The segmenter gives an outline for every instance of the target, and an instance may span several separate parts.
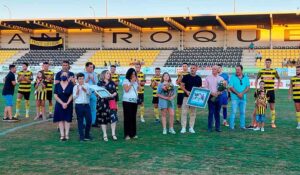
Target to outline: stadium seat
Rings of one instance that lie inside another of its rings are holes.
[[[187,48],[181,51],[177,50],[173,51],[169,58],[165,64],[165,66],[170,67],[176,67],[181,66],[182,63],[185,62],[189,64],[196,64],[201,67],[210,67],[216,64],[221,64],[227,67],[231,67],[236,65],[241,62],[242,52],[242,48],[229,47],[225,50],[221,47],[207,47],[203,48]]]
[[[26,54],[13,63],[16,64],[20,64],[23,62],[27,62],[31,65],[38,65],[46,61],[50,62],[51,65],[55,66],[59,66],[63,60],[67,60],[72,64],[83,55],[86,51],[87,50],[81,49],[69,49],[67,50],[30,50],[29,53]]]
[[[0,50],[0,64],[2,64],[7,60],[11,58],[13,56],[19,52],[15,50]]]
[[[113,64],[115,64],[115,62],[119,62],[123,66],[127,66],[135,60],[138,61],[143,61],[145,64],[145,66],[151,66],[158,55],[159,55],[160,51],[158,50],[100,50],[95,53],[95,54],[88,60],[92,62],[97,66],[103,66],[105,62]]]
[[[270,58],[272,59],[272,67],[282,67],[282,61],[283,63],[284,59],[289,60],[294,60],[297,62],[300,57],[300,49],[289,49],[290,47],[286,46],[282,46],[282,47],[277,46],[276,49],[257,49],[256,52],[260,52],[262,55],[262,61],[260,62],[256,62],[256,67],[261,68],[265,67],[264,63],[265,59]],[[290,67],[296,66],[294,65],[290,65]]]

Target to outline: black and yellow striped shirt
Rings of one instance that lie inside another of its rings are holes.
[[[266,106],[262,105],[257,105],[256,108],[256,114],[258,115],[265,114],[266,108]],[[261,101],[263,101],[266,105],[267,103],[267,98],[265,97],[258,97],[256,102]]]
[[[50,70],[46,71],[43,71],[44,74],[46,78],[45,77],[46,87],[46,91],[52,91],[53,87],[54,76],[54,72],[53,72]]]
[[[160,82],[162,77],[160,76],[154,76],[151,80],[151,84],[155,81],[157,83],[153,88],[152,86],[153,92],[153,97],[157,97],[157,89],[158,85]]]
[[[49,84],[45,81],[43,81],[43,82],[39,84],[35,91],[35,96],[36,100],[46,100],[47,89],[47,84]],[[36,81],[34,84],[34,88],[37,84],[37,83]],[[43,88],[43,84],[44,86],[45,84],[46,88]]]
[[[257,99],[259,95],[259,92],[262,91],[262,89],[256,89],[254,93],[254,98]],[[264,91],[267,98],[268,98],[268,94],[266,93],[269,92],[265,89],[263,89],[263,91]]]
[[[141,82],[146,82],[146,78],[144,73],[140,71],[140,72],[137,73],[138,80]],[[138,92],[138,94],[144,94],[144,86],[141,86],[141,87]]]
[[[257,79],[261,78],[265,83],[265,89],[268,90],[274,90],[275,86],[275,78],[280,79],[280,78],[277,71],[274,69],[262,69],[258,72]]]
[[[293,99],[295,100],[300,99],[300,77],[295,76],[291,78],[290,82],[292,86]]]
[[[180,78],[181,79],[179,83],[178,81],[178,90],[177,90],[179,94],[183,94],[185,92],[180,88],[180,84],[183,77],[184,76],[189,74],[189,72],[180,72],[179,74],[178,72],[177,78],[177,82]]]
[[[17,73],[18,77],[19,85],[18,91],[21,92],[29,92],[31,91],[31,81],[33,80],[33,75],[31,71],[21,71]],[[24,76],[26,79],[30,81],[30,82],[24,81],[19,81],[19,78],[22,76]]]
[[[118,90],[118,85],[116,85],[116,83],[120,82],[119,81],[119,77],[120,75],[116,73],[112,74],[111,73],[111,78],[114,83],[115,83],[116,87],[117,92]]]

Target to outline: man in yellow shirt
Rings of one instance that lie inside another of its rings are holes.
[[[257,84],[259,79],[263,80],[265,83],[265,90],[267,91],[268,101],[270,107],[271,113],[271,126],[272,128],[276,128],[275,121],[276,117],[275,108],[275,79],[277,79],[278,80],[277,89],[279,89],[280,82],[280,78],[276,69],[272,69],[271,66],[272,61],[269,57],[265,60],[265,64],[266,68],[260,70],[258,73],[255,83],[255,89],[257,89]]]
[[[178,73],[176,83],[178,85],[177,96],[177,101],[176,118],[176,123],[179,124],[180,124],[180,116],[182,112],[181,107],[182,107],[183,99],[185,95],[183,90],[181,89],[180,84],[181,86],[181,82],[183,78],[183,76],[184,76],[189,74],[188,69],[188,65],[187,63],[183,63],[182,66],[182,71]]]
[[[153,96],[152,103],[154,108],[155,122],[158,123],[160,122],[159,117],[158,100],[157,93],[157,89],[159,82],[160,84],[161,78],[162,78],[160,74],[161,74],[161,69],[158,67],[156,67],[155,70],[155,74],[153,78],[151,80],[151,85],[150,85],[153,90]]]
[[[293,99],[295,106],[296,113],[296,117],[298,124],[296,128],[296,129],[300,129],[300,66],[297,66],[296,69],[296,76],[292,77],[290,81],[289,98],[290,100],[292,95]]]
[[[20,111],[21,101],[24,96],[25,101],[25,105],[26,113],[25,117],[28,118],[29,118],[30,99],[31,85],[32,79],[33,81],[33,76],[32,72],[28,70],[28,63],[24,63],[26,62],[22,63],[22,71],[18,72],[17,75],[17,80],[19,84],[17,99],[16,106],[16,112],[14,117],[17,118],[18,118],[20,114]]]
[[[141,67],[142,65],[137,63],[136,65],[135,63],[135,69],[137,73],[138,81],[140,87],[141,87],[138,92],[138,97],[140,100],[140,104],[138,104],[140,107],[140,118],[141,122],[145,123],[144,116],[144,87],[146,82],[146,78],[144,73],[141,71]]]

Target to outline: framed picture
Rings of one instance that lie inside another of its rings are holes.
[[[187,101],[187,105],[194,107],[201,108],[205,108],[210,95],[210,90],[202,88],[194,87],[193,88]]]
[[[89,88],[93,90],[96,94],[102,98],[107,98],[111,96],[112,94],[108,92],[105,88],[95,85],[90,85]]]

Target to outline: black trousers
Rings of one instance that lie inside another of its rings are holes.
[[[127,137],[127,136],[132,137],[136,136],[136,122],[137,106],[138,106],[137,103],[135,103],[127,102],[123,101],[123,107],[124,125],[124,136]]]
[[[75,104],[75,109],[77,117],[78,126],[78,130],[80,138],[80,140],[83,140],[85,138],[89,138],[90,136],[91,120],[92,120],[91,113],[91,109],[89,104]],[[85,132],[83,131],[84,129],[84,118],[86,122],[85,131]]]

